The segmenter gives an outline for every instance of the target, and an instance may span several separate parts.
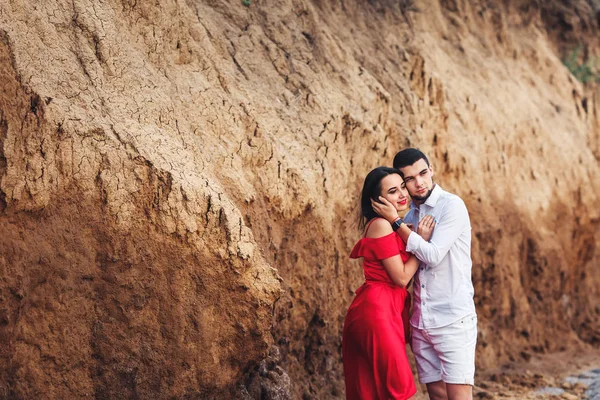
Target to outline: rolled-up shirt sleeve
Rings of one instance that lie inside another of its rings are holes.
[[[460,198],[456,197],[447,203],[437,222],[430,242],[425,241],[423,238],[414,232],[411,232],[408,238],[406,250],[412,253],[420,260],[430,267],[434,267],[440,263],[446,255],[454,243],[457,241],[464,230],[470,228],[470,222],[468,212],[464,203]]]

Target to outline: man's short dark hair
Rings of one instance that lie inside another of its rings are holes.
[[[419,160],[423,158],[426,163],[429,167],[429,162],[425,154],[418,149],[414,148],[408,148],[403,150],[402,150],[395,155],[393,162],[393,167],[397,169],[412,165]]]

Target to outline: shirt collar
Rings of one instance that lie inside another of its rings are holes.
[[[430,207],[434,207],[439,199],[443,191],[439,184],[435,184],[435,185],[430,195],[427,199],[423,204],[428,206]],[[415,202],[411,202],[411,209],[419,209],[419,205],[418,207]]]

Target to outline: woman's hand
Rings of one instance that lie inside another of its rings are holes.
[[[436,224],[436,221],[432,215],[427,215],[422,218],[418,225],[417,234],[421,236],[424,240],[429,241],[431,238],[434,228]]]
[[[391,223],[395,221],[398,217],[398,211],[394,207],[388,200],[381,196],[379,196],[379,199],[382,203],[377,202],[371,199],[371,203],[374,211],[379,215],[386,220]]]

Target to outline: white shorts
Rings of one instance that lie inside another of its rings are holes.
[[[438,328],[420,329],[413,327],[412,332],[412,349],[415,356],[417,369],[420,382],[425,384],[440,381],[451,384],[463,384],[474,385],[475,361],[475,350],[477,338],[477,316],[472,314],[450,325]]]

